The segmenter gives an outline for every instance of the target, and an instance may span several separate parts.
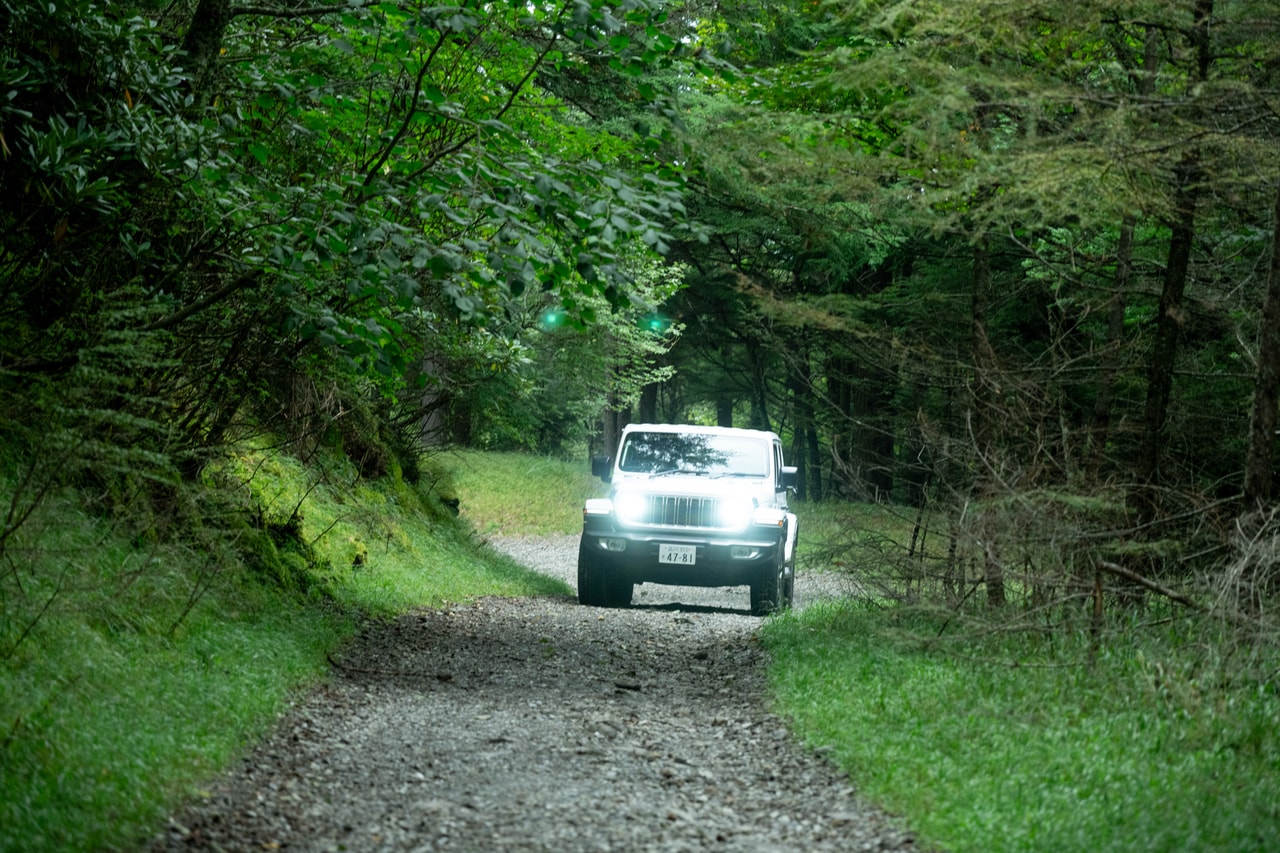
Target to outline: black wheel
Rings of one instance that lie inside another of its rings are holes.
[[[630,606],[634,591],[634,584],[611,573],[606,573],[605,583],[606,591],[606,600],[604,606],[608,607],[625,608]]]
[[[605,606],[605,589],[604,568],[599,557],[587,548],[585,537],[580,543],[577,570],[578,599],[580,604],[591,606]]]
[[[588,547],[584,538],[580,543],[577,572],[578,586],[578,602],[583,605],[603,607],[627,607],[630,603],[635,585],[616,575],[601,554]]]
[[[761,567],[756,577],[750,585],[751,611],[753,615],[764,616],[771,614],[783,606],[784,596],[785,540],[779,543],[776,557]]]
[[[783,593],[783,600],[782,607],[789,608],[794,604],[795,580],[795,572],[796,566],[794,549],[791,558],[785,562],[784,570]]]
[[[794,560],[787,562],[784,570],[784,574],[781,607],[785,609],[791,608],[794,602],[795,574]]]

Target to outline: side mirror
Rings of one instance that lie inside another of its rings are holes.
[[[798,487],[798,468],[795,466],[783,466],[781,474],[781,487],[791,489]]]
[[[612,461],[610,457],[600,456],[592,457],[591,464],[592,474],[608,483],[611,479],[612,467]]]

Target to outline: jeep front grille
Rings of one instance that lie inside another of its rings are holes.
[[[648,497],[648,507],[641,523],[654,526],[698,528],[716,528],[717,502],[714,498],[708,498],[654,495]]]

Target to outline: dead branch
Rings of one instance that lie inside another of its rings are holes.
[[[1098,560],[1096,564],[1098,568],[1109,573],[1126,579],[1138,584],[1151,591],[1194,610],[1202,612],[1206,610],[1206,607],[1182,594],[1170,589],[1131,570],[1117,564],[1102,560]]]

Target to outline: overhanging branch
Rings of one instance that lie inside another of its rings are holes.
[[[245,16],[257,16],[289,19],[347,12],[365,8],[374,4],[372,0],[367,2],[291,8],[276,8],[257,6],[250,6],[236,7],[231,10],[232,17]]]

